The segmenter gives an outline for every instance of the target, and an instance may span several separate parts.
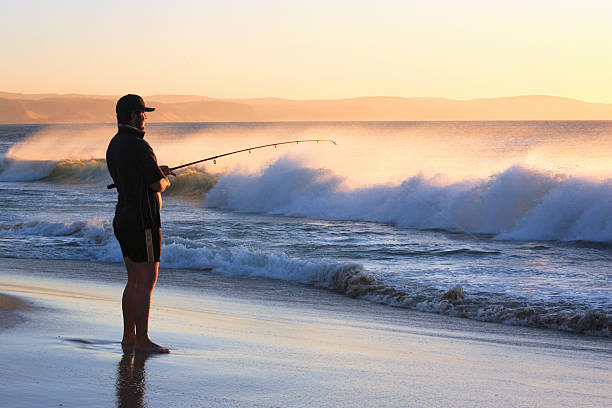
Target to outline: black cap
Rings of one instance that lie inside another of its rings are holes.
[[[156,109],[151,107],[146,107],[143,99],[138,95],[132,94],[128,94],[118,99],[116,106],[116,113],[118,114],[121,112],[129,113],[134,112],[150,112]]]

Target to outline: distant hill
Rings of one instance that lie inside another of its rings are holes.
[[[261,121],[452,121],[475,120],[612,120],[612,104],[591,103],[569,98],[538,95],[466,100],[438,98],[365,97],[331,100],[295,100],[276,98],[236,99],[217,99],[194,95],[154,95],[144,97],[148,105],[154,106],[158,109],[149,115],[150,122],[238,122]],[[0,92],[0,123],[72,123],[115,122],[114,106],[118,96],[102,95],[21,94]]]

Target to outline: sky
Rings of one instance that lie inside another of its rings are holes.
[[[69,93],[117,95],[132,92],[143,94],[189,94],[220,98],[277,97],[295,99],[328,99],[369,96],[434,97],[466,99],[539,94],[569,97],[592,102],[612,103],[612,1],[531,0],[435,0],[421,1],[301,0],[146,1],[84,0],[0,0],[0,56],[2,63],[0,91],[31,93]]]

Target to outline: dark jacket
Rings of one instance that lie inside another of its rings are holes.
[[[144,132],[124,125],[119,125],[119,130],[109,144],[106,154],[107,167],[118,189],[118,197],[113,224],[115,228],[123,230],[134,230],[161,227],[160,214],[160,205],[157,194],[149,188],[150,184],[160,180],[164,176],[157,163],[156,157],[151,147],[144,139]]]

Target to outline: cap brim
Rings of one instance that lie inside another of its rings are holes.
[[[155,111],[155,108],[149,107],[145,107],[144,110],[146,112],[150,112]]]

